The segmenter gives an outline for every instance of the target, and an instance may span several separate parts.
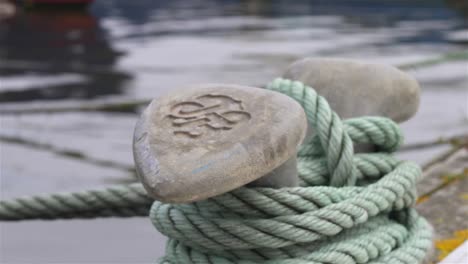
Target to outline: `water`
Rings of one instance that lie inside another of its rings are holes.
[[[0,21],[0,107],[62,106],[123,100],[149,99],[186,85],[203,82],[224,82],[262,86],[278,75],[294,60],[307,56],[344,57],[396,65],[417,62],[444,53],[468,48],[467,8],[462,1],[379,1],[378,6],[369,1],[239,1],[97,1],[84,11],[39,9],[18,10],[17,15]],[[19,138],[37,145],[0,141],[1,198],[47,192],[79,190],[134,180],[134,175],[121,167],[132,167],[131,141],[136,115],[135,111],[108,112],[75,112],[44,114],[2,115],[0,121],[0,137]],[[21,262],[68,262],[91,263],[120,262],[124,263],[149,262],[162,254],[164,240],[152,227],[147,219],[106,219],[97,221],[80,221],[11,223],[1,225],[0,262],[10,263]],[[468,132],[467,61],[457,61],[408,71],[420,81],[423,90],[420,110],[414,119],[403,124],[408,143]],[[79,153],[92,160],[111,161],[123,166],[110,167],[58,154],[65,152]],[[422,163],[442,149],[401,155]]]

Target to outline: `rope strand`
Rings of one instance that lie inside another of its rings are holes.
[[[90,190],[81,192],[65,193],[61,193],[39,196],[34,196],[0,201],[0,220],[5,221],[36,219],[49,219],[88,218],[117,216],[121,217],[142,216],[147,216],[148,212],[153,200],[145,194],[146,192],[140,183],[127,185],[115,186],[100,190]]]

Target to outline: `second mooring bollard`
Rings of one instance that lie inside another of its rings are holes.
[[[376,116],[387,117],[398,123],[404,122],[414,116],[418,109],[420,98],[420,87],[416,80],[406,73],[392,66],[374,63],[367,63],[349,59],[327,58],[317,58],[311,57],[296,61],[289,66],[283,75],[284,78],[299,81],[313,88],[328,101],[331,107],[341,118],[346,119],[367,116]],[[375,150],[372,145],[358,144],[355,148],[356,152]],[[314,134],[310,124],[305,141],[307,144]]]

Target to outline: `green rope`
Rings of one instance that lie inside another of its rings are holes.
[[[141,184],[133,184],[110,187],[102,190],[90,190],[81,192],[67,193],[59,193],[39,196],[34,196],[0,201],[0,220],[6,221],[36,219],[50,219],[87,218],[119,216],[119,217],[142,216],[147,216],[153,200],[147,196],[146,192]]]
[[[412,209],[417,196],[415,185],[422,172],[416,164],[396,160],[391,154],[402,144],[402,135],[397,125],[389,119],[380,117],[363,117],[342,121],[330,108],[326,100],[305,84],[277,78],[267,88],[289,95],[302,105],[316,135],[298,151],[298,170],[301,181],[299,187],[275,189],[242,187],[225,194],[189,204],[166,204],[153,201],[147,197],[141,185],[126,185],[96,191],[25,198],[8,201],[0,201],[0,220],[16,220],[25,219],[146,215],[151,205],[149,213],[153,224],[162,233],[169,237],[165,256],[159,263],[222,263],[240,263],[244,264],[265,263],[298,264],[396,263],[407,264],[421,263],[431,246],[432,233],[428,223]],[[353,143],[374,145],[378,152],[354,154]]]
[[[334,263],[338,264],[357,263],[401,263],[410,264],[421,263],[431,246],[431,230],[427,222],[411,208],[416,198],[416,183],[422,172],[414,163],[397,161],[391,154],[402,143],[402,135],[396,124],[387,118],[375,117],[356,118],[342,122],[330,108],[326,100],[305,84],[277,78],[267,88],[290,96],[301,104],[316,135],[313,139],[302,147],[298,154],[298,165],[301,187],[276,189],[266,188],[240,188],[226,194],[189,204],[166,204],[154,201],[150,213],[151,221],[159,231],[170,238],[166,248],[166,255],[160,263],[270,263],[293,264]],[[354,154],[352,142],[374,144],[379,152],[368,154]]]

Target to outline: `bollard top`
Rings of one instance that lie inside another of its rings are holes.
[[[390,65],[364,62],[356,60],[335,58],[316,58],[312,57],[299,60],[291,64],[283,74],[283,78],[299,81],[313,88],[321,95],[326,98],[331,107],[344,119],[349,118],[370,115],[374,115],[387,117],[397,122],[403,122],[413,117],[419,108],[420,94],[420,88],[418,82],[410,75]]]
[[[201,200],[230,191],[258,179],[279,166],[295,155],[305,135],[307,123],[304,111],[296,101],[282,94],[259,88],[225,84],[204,84],[174,92],[151,102],[137,123],[134,136],[133,147],[134,158],[138,176],[150,196],[163,202],[182,203]]]

